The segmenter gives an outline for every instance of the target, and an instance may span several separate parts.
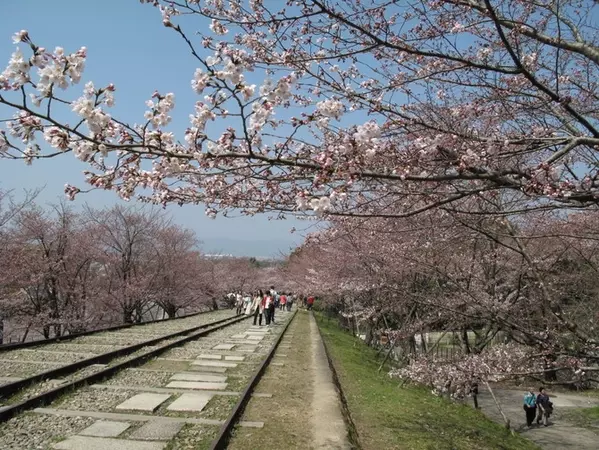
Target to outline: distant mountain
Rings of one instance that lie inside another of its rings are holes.
[[[252,256],[258,258],[265,258],[278,257],[282,255],[287,255],[302,242],[302,237],[298,235],[285,239],[261,240],[248,240],[218,237],[203,240],[202,249],[204,253],[215,254],[224,254],[236,256]]]

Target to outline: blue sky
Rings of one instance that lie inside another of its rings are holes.
[[[15,47],[10,37],[18,30],[27,29],[35,43],[50,49],[61,45],[69,53],[85,45],[88,50],[88,59],[82,83],[68,90],[68,98],[78,97],[85,82],[91,80],[99,87],[113,82],[116,87],[116,104],[112,111],[113,116],[126,121],[141,122],[145,108],[144,103],[155,90],[175,93],[178,105],[173,114],[173,125],[171,129],[181,136],[188,123],[188,116],[197,97],[190,87],[190,81],[197,65],[176,33],[162,26],[160,13],[157,9],[134,0],[111,0],[93,1],[71,0],[20,0],[16,2],[3,2],[0,21],[0,65],[4,67]],[[271,220],[266,216],[207,219],[201,206],[170,206],[169,210],[177,223],[195,230],[201,240],[206,251],[218,251],[240,255],[271,256],[287,251],[302,241],[303,230],[312,231],[314,223],[295,220]],[[20,162],[0,160],[0,186],[4,189],[14,189],[17,193],[25,189],[46,187],[38,199],[42,203],[55,202],[64,197],[63,189],[65,182],[84,187],[82,171],[87,167],[69,154],[62,157],[36,162],[30,167]],[[79,197],[75,202],[77,207],[87,203],[97,207],[106,206],[121,202],[113,192],[95,191]],[[208,22],[194,17],[194,24],[186,23],[185,27],[189,33],[208,26]],[[1,118],[7,118],[7,111],[0,109]],[[288,231],[295,226],[300,232],[292,234]]]

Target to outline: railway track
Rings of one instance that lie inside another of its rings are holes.
[[[73,381],[103,370],[108,365],[115,365],[133,353],[143,353],[145,348],[178,339],[203,329],[223,323],[231,319],[231,311],[218,311],[212,313],[186,318],[176,322],[151,324],[141,328],[129,328],[125,330],[113,330],[86,336],[65,342],[47,343],[31,349],[18,349],[0,354],[0,376],[3,382],[0,386],[0,421],[9,415],[7,411],[14,405]]]
[[[163,323],[171,321],[176,321],[196,316],[213,312],[214,311],[200,311],[172,318],[158,319],[136,323],[116,325],[75,333],[71,333],[56,337],[40,339],[22,342],[13,342],[0,344],[0,353],[12,350],[21,349],[59,342],[63,342],[85,336],[87,336],[104,332],[114,331],[143,326],[156,323]]]
[[[269,395],[264,393],[253,394],[253,389],[267,365],[294,313],[278,313],[278,324],[271,328],[255,327],[243,317],[228,320],[216,325],[179,337],[169,339],[152,347],[145,347],[85,377],[59,386],[39,396],[27,399],[17,408],[0,412],[0,445],[1,449],[80,449],[93,450],[97,448],[152,450],[166,448],[170,449],[223,448],[233,426],[260,426],[264,424],[238,421],[244,406],[251,395]],[[28,414],[17,414],[28,409]]]

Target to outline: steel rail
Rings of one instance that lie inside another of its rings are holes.
[[[273,357],[282,339],[291,323],[294,319],[297,313],[297,308],[276,340],[273,346],[266,357],[254,373],[248,384],[242,393],[240,399],[235,406],[227,419],[220,429],[218,434],[211,443],[210,450],[222,450],[226,448],[231,435],[231,431],[243,413],[245,407],[250,399],[254,388],[260,380]]]
[[[188,328],[177,332],[144,341],[84,359],[42,372],[20,380],[5,384],[0,387],[0,398],[6,398],[35,383],[48,379],[60,377],[71,374],[85,367],[95,364],[104,364],[117,357],[123,356],[134,352],[145,346],[154,345],[165,340],[174,338],[233,319],[230,317],[205,324]]]
[[[46,392],[12,405],[0,407],[0,423],[7,421],[19,413],[26,410],[43,406],[49,403],[68,392],[76,389],[82,386],[94,384],[112,376],[124,369],[137,366],[144,363],[149,359],[157,356],[170,349],[193,340],[207,335],[213,332],[247,319],[249,318],[244,315],[241,317],[237,316],[227,319],[228,323],[221,323],[208,329],[200,331],[191,335],[183,337],[176,341],[151,350],[133,358],[84,377],[62,385]]]

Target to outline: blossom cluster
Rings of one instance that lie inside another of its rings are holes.
[[[168,93],[163,96],[156,92],[152,95],[152,99],[146,100],[146,106],[150,109],[144,113],[144,117],[151,123],[154,128],[157,128],[167,126],[173,118],[167,114],[175,107],[175,98],[173,93]]]
[[[318,112],[323,116],[328,118],[332,118],[339,119],[343,113],[345,109],[343,103],[338,100],[334,99],[329,99],[318,102],[316,106]]]
[[[392,370],[389,374],[393,377],[405,378],[417,383],[431,387],[435,395],[447,394],[456,399],[462,398],[470,394],[474,385],[483,381],[490,382],[496,382],[513,377],[513,373],[516,369],[520,371],[531,371],[538,370],[539,360],[532,357],[528,349],[521,347],[501,345],[496,345],[482,353],[469,355],[455,361],[449,361],[431,357],[419,357],[411,360],[407,367]]]

